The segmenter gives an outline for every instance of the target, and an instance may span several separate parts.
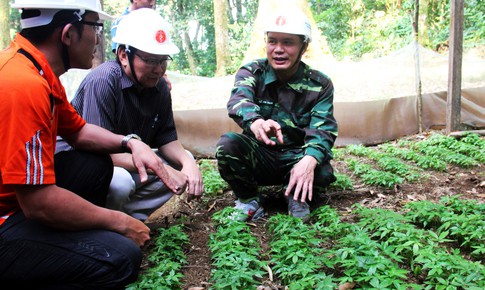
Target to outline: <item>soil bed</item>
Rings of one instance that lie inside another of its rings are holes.
[[[352,190],[329,189],[326,193],[321,195],[311,207],[317,207],[326,204],[335,209],[344,220],[352,221],[352,206],[357,203],[370,208],[380,208],[400,211],[407,202],[426,200],[437,202],[445,196],[461,195],[461,199],[474,199],[481,203],[485,202],[485,172],[483,164],[470,168],[462,168],[448,164],[447,172],[427,171],[430,176],[413,183],[405,182],[391,189],[366,185],[356,176],[350,170],[345,162],[336,160],[333,164],[335,171],[351,177],[354,186]],[[188,262],[183,268],[183,289],[210,289],[211,262],[208,241],[209,234],[214,231],[211,219],[212,214],[228,206],[233,206],[234,196],[230,190],[217,197],[205,197],[198,201],[182,202],[180,209],[173,217],[155,217],[151,219],[160,227],[167,227],[182,221],[190,238],[190,244],[185,250]],[[276,213],[287,213],[286,203],[283,198],[278,198],[278,194],[283,192],[282,188],[274,187],[265,188],[264,194],[274,197],[270,202],[265,202],[264,206],[266,213],[265,217],[257,222],[250,223],[252,233],[259,240],[263,253],[268,251],[269,237],[266,226],[268,218]],[[262,289],[285,289],[275,278],[275,282],[261,281]],[[426,135],[406,137],[406,139],[412,141],[422,140]],[[147,256],[150,252],[150,244],[144,249]],[[266,259],[264,253],[261,259]],[[158,232],[155,230],[153,236]],[[149,264],[144,263],[145,267]]]

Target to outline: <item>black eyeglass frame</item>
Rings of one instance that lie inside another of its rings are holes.
[[[169,63],[173,61],[173,59],[170,55],[166,55],[166,58],[162,59],[147,58],[142,56],[136,52],[134,54],[140,58],[144,63],[153,67],[158,66],[156,65],[161,66],[165,68],[167,67]]]
[[[104,26],[104,24],[103,23],[88,21],[84,20],[80,20],[79,23],[87,25],[92,26],[94,27],[95,31],[97,34],[101,34],[103,30]]]

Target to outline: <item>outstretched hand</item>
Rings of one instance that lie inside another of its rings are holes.
[[[252,123],[250,127],[251,130],[255,136],[257,140],[263,142],[267,145],[273,146],[277,143],[269,138],[276,137],[277,141],[281,144],[283,144],[283,136],[281,130],[281,126],[275,121],[271,119],[266,120],[258,119]]]

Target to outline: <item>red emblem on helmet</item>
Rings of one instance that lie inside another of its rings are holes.
[[[160,30],[159,30],[156,32],[155,39],[157,42],[162,44],[163,43],[167,40],[167,36],[165,32],[166,31]]]
[[[283,16],[278,16],[276,20],[276,25],[278,26],[282,26],[286,24],[286,18]]]

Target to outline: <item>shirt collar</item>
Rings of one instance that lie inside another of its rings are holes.
[[[299,66],[297,71],[291,78],[287,83],[288,87],[298,92],[302,92],[301,81],[303,79],[306,65],[303,61],[300,61]],[[277,82],[277,77],[275,72],[273,68],[267,62],[267,69],[264,84],[266,86],[274,82]]]

